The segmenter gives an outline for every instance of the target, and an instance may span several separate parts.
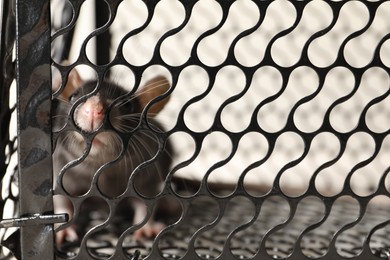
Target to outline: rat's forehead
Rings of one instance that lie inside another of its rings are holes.
[[[81,97],[85,95],[89,94],[93,92],[97,89],[95,93],[96,96],[100,97],[102,101],[110,103],[116,99],[120,97],[128,94],[128,92],[118,85],[109,81],[104,81],[100,83],[96,81],[88,81],[81,85],[79,89],[75,91],[77,97]]]
[[[113,91],[117,91],[121,93],[125,93],[126,92],[123,87],[122,87],[117,84],[107,80],[102,81],[102,82],[95,81],[91,80],[93,81],[88,81],[84,83],[81,87],[85,89],[85,90],[89,90],[93,91],[96,88],[100,89],[98,90],[100,91],[109,89]]]
[[[77,88],[76,87],[73,93],[79,96],[85,95],[90,93],[96,88],[97,84],[96,80],[95,82],[91,81],[88,81],[84,83]]]

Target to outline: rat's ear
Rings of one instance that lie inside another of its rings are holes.
[[[68,100],[71,94],[82,85],[82,81],[81,78],[76,69],[72,69],[69,74],[68,77],[65,88],[63,90],[59,96],[59,98],[63,99]],[[52,84],[52,91],[54,92],[58,90],[61,86],[61,75],[56,71],[57,72],[53,72],[52,79],[53,77]]]
[[[142,111],[150,101],[163,94],[169,90],[170,86],[169,81],[163,76],[158,76],[145,83],[145,85],[141,88],[139,92],[137,93],[141,108]],[[148,111],[148,116],[154,116],[162,110],[169,100],[171,96],[168,96],[163,99],[152,105]]]
[[[74,93],[76,89],[80,88],[81,84],[82,86],[82,82],[81,78],[76,69],[74,69],[70,71],[66,85],[60,96],[68,100],[70,96]]]

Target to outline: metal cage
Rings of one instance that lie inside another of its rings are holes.
[[[390,184],[389,180],[390,82],[390,1],[343,1],[161,0],[66,0],[15,0],[1,2],[1,130],[0,171],[2,177],[1,222],[2,259],[37,259],[345,259],[390,259]],[[157,144],[155,154],[129,171],[130,178],[154,163],[168,145],[172,144],[171,165],[161,183],[161,191],[150,196],[141,194],[132,180],[120,194],[108,197],[95,180],[118,159],[100,166],[94,174],[88,192],[71,195],[53,173],[53,155],[58,147],[57,141],[65,131],[73,131],[84,137],[86,146],[80,156],[65,163],[58,176],[62,176],[89,157],[95,136],[107,131],[113,132],[123,144],[132,143],[135,134],[147,130]],[[105,79],[128,87],[129,96],[158,75],[168,78],[169,88],[144,107],[136,127],[124,134],[109,123],[87,134],[74,122],[76,107],[101,88]],[[91,79],[97,82],[96,89],[77,100],[58,129],[53,114],[54,101],[64,92],[71,73],[78,70],[83,82]],[[161,215],[165,227],[152,239],[136,239],[133,234],[146,225],[162,201],[163,209],[175,206],[175,214]],[[147,212],[142,222],[133,224],[130,219],[117,214],[121,201],[139,200]],[[56,232],[71,225],[78,227],[79,236],[76,241],[55,243]],[[63,196],[71,203],[75,216],[54,212],[54,196]],[[163,130],[151,127],[148,114],[156,104],[167,97],[171,98],[154,119],[164,125]],[[102,204],[90,202],[92,196]]]

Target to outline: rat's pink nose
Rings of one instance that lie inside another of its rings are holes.
[[[89,98],[83,106],[83,112],[84,112],[86,116],[94,118],[100,118],[104,116],[104,107],[98,96],[93,96]]]
[[[105,114],[105,109],[103,104],[97,96],[94,96],[89,98],[86,102],[80,105],[78,110],[76,112],[75,120],[77,125],[82,129],[89,132],[93,131],[100,127],[103,123]]]
[[[99,104],[85,104],[84,108],[84,112],[87,116],[98,117],[102,117],[104,113],[104,109],[102,104],[98,103]]]

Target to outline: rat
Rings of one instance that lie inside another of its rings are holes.
[[[59,129],[66,125],[69,119],[70,110],[74,105],[73,121],[75,126],[80,131],[65,131],[58,136],[53,156],[53,169],[54,191],[60,184],[70,196],[80,196],[87,193],[91,188],[93,180],[98,176],[97,186],[101,193],[110,198],[114,198],[126,191],[129,179],[134,170],[144,162],[154,158],[145,168],[141,167],[134,180],[134,186],[139,193],[147,197],[152,197],[158,194],[170,169],[172,161],[172,144],[165,140],[163,150],[159,152],[159,140],[154,131],[164,132],[162,125],[153,118],[162,110],[169,100],[169,95],[152,106],[147,110],[147,122],[151,129],[138,129],[142,112],[147,104],[152,100],[166,92],[170,87],[169,81],[164,76],[158,76],[147,82],[132,95],[121,86],[108,80],[104,80],[97,89],[98,82],[96,80],[82,81],[76,70],[72,70],[68,77],[67,84],[58,97],[54,99],[52,107],[53,129]],[[153,214],[144,226],[134,232],[134,237],[137,239],[145,237],[150,238],[156,235],[164,228],[164,224],[155,221]],[[74,215],[72,203],[63,196],[54,196],[54,213],[68,213],[71,219]],[[73,241],[79,239],[74,225],[67,225],[67,227],[56,230],[56,243],[61,244],[66,240]],[[127,206],[133,210],[133,225],[143,221],[147,212],[146,206],[142,202],[133,202]],[[86,150],[88,154],[82,162],[63,170],[64,166],[76,159],[81,158]],[[89,148],[86,141],[87,135],[94,136]],[[118,132],[130,137],[126,140],[120,139]],[[110,167],[100,168],[107,163],[111,163]],[[58,176],[62,173],[62,183]],[[55,91],[54,85],[60,86],[58,83],[52,83]],[[86,93],[91,96],[85,97]]]

